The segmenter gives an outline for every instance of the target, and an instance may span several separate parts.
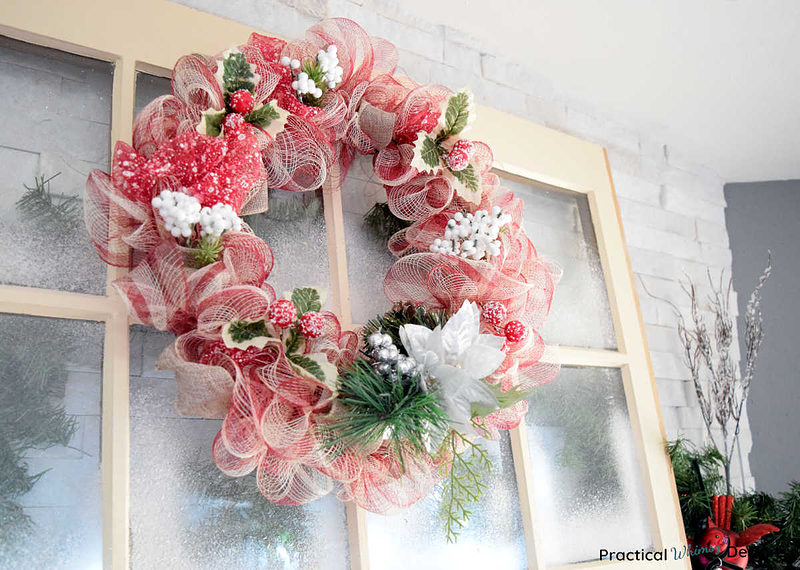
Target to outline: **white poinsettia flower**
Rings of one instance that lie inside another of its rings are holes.
[[[421,367],[423,379],[432,379],[443,408],[448,415],[452,426],[462,432],[473,433],[471,422],[473,409],[494,410],[498,408],[498,402],[492,391],[482,379],[491,374],[502,364],[506,354],[501,350],[505,340],[495,335],[480,333],[480,311],[475,303],[465,301],[456,314],[451,317],[443,327],[438,326],[432,330],[420,325],[405,325],[400,328],[400,337],[406,351]]]

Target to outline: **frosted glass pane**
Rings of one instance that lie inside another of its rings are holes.
[[[597,559],[600,549],[624,551],[651,547],[652,540],[645,506],[641,472],[638,462],[620,371],[616,369],[563,367],[556,381],[534,390],[529,400],[530,408],[526,418],[536,500],[536,514],[546,562],[555,565]]]
[[[513,461],[507,432],[503,432],[501,442],[484,442],[492,457],[494,472],[486,478],[489,488],[480,504],[473,506],[473,516],[455,544],[447,544],[439,514],[441,503],[440,489],[411,507],[395,515],[385,516],[370,513],[367,517],[370,566],[375,570],[398,570],[440,568],[458,568],[464,570],[506,569],[527,568],[527,561]]]
[[[503,184],[513,191],[525,204],[524,227],[539,254],[561,266],[564,272],[556,290],[548,319],[540,332],[548,343],[597,348],[616,348],[612,319],[596,239],[586,196],[553,188],[530,181],[502,174]]]
[[[274,287],[279,297],[297,287],[312,286],[324,290],[327,294],[327,307],[330,308],[330,278],[327,246],[326,227],[324,215],[322,194],[320,190],[313,192],[294,192],[275,189],[269,189],[269,210],[263,213],[250,216],[244,218],[258,236],[265,240],[272,249],[275,260],[275,266],[267,281]]]
[[[386,195],[382,185],[375,180],[371,173],[371,162],[368,158],[358,156],[351,167],[342,189],[343,210],[345,229],[348,272],[352,318],[353,322],[362,324],[389,309],[391,305],[383,293],[383,279],[396,258],[388,251],[386,240],[375,236],[365,225],[363,217],[376,202],[386,202]]]
[[[111,64],[26,44],[0,36],[0,95],[3,101],[3,127],[0,131],[0,240],[5,246],[0,261],[0,283],[103,294],[105,287],[105,268],[89,241],[83,225],[82,197],[88,173],[92,168],[109,169],[111,91],[113,68]],[[42,176],[47,179],[56,175],[49,185],[50,194],[28,192],[24,186],[36,188],[35,179]],[[17,202],[26,195],[28,208]]]
[[[136,72],[135,100],[135,116],[148,104],[153,100],[162,95],[167,95],[171,93],[171,82],[169,78],[160,77],[142,72]]]
[[[103,325],[87,322],[0,314],[0,568],[43,568],[82,569],[102,567],[102,525],[100,456]]]
[[[130,413],[131,417],[131,558],[133,569],[170,568],[191,569],[232,568],[298,570],[312,568],[345,570],[349,567],[348,542],[344,505],[331,496],[303,507],[276,506],[264,499],[257,489],[254,475],[238,478],[226,477],[215,467],[211,455],[211,443],[222,421],[179,417],[174,410],[175,384],[169,372],[155,370],[154,363],[161,351],[171,340],[171,336],[140,327],[133,327],[131,339]]]

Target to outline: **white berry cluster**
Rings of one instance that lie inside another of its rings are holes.
[[[283,56],[280,61],[282,66],[295,70],[300,68],[301,64],[300,60],[295,59],[291,59],[287,56]]]
[[[342,80],[343,72],[343,68],[339,65],[339,61],[337,53],[337,46],[332,44],[327,47],[327,51],[320,50],[317,55],[317,63],[320,70],[324,72],[323,80],[325,81],[329,89],[335,88]]]
[[[299,96],[306,95],[316,98],[321,98],[324,92],[322,88],[333,89],[342,81],[343,70],[339,63],[337,52],[337,46],[332,44],[327,47],[327,51],[319,49],[316,65],[322,73],[321,84],[318,84],[304,71],[297,74],[291,86]],[[299,60],[284,56],[280,59],[282,65],[294,71],[302,68]]]
[[[201,226],[201,236],[210,235],[216,237],[221,236],[223,232],[229,230],[237,232],[242,230],[242,222],[233,209],[229,204],[218,203],[211,207],[204,207],[200,212],[199,222]]]
[[[165,228],[175,237],[190,237],[196,224],[200,223],[202,236],[211,235],[218,238],[225,230],[241,231],[243,223],[229,204],[218,203],[211,207],[202,207],[197,198],[182,192],[165,190],[152,199],[151,203],[158,211],[164,222]]]
[[[448,222],[445,230],[443,239],[436,238],[430,247],[431,252],[462,257],[477,260],[481,260],[487,257],[499,255],[501,243],[498,237],[502,228],[511,222],[511,215],[503,213],[501,207],[493,206],[491,214],[485,210],[477,210],[475,214],[458,212]]]
[[[156,208],[163,219],[167,230],[175,237],[190,237],[195,224],[200,221],[201,211],[201,203],[194,197],[181,192],[165,190],[151,200],[152,206]]]

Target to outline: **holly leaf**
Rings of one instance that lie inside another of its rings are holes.
[[[217,74],[221,84],[224,94],[229,95],[240,89],[245,89],[252,92],[259,77],[253,71],[244,54],[236,50],[229,50],[224,53],[221,68],[221,78],[219,75],[219,69]]]
[[[298,288],[294,289],[291,296],[291,300],[297,309],[298,317],[310,311],[320,311],[322,306],[321,296],[318,289],[311,287],[306,287],[304,288]]]
[[[444,151],[440,144],[426,133],[422,131],[418,133],[414,148],[414,152],[411,163],[411,166],[415,168],[420,172],[428,172],[432,173],[439,169],[441,164],[441,155]]]
[[[468,91],[462,91],[452,96],[448,99],[446,109],[444,115],[444,122],[443,129],[439,137],[440,140],[459,134],[467,127],[471,119],[472,103],[472,94]]]
[[[473,165],[469,164],[467,167],[459,171],[448,170],[453,177],[458,183],[456,186],[456,190],[459,195],[472,202],[475,202],[475,198],[480,202],[480,192],[481,186],[479,177]],[[470,191],[473,195],[469,195]]]
[[[264,131],[274,139],[284,129],[289,113],[277,106],[277,100],[273,100],[256,109],[255,109],[245,116],[245,121]]]
[[[219,111],[214,109],[210,109],[202,113],[202,118],[197,128],[199,133],[216,137],[221,134],[222,126],[223,121],[226,115],[225,111]]]
[[[296,328],[292,328],[289,333],[286,339],[285,344],[285,350],[287,354],[291,354],[298,350],[300,346],[300,341],[302,340],[302,336]]]
[[[290,354],[286,356],[292,364],[304,370],[322,382],[325,382],[325,376],[319,364],[307,356],[299,354]]]
[[[254,125],[260,128],[265,128],[269,126],[273,120],[277,120],[280,116],[272,101],[270,103],[262,106],[257,109],[255,109],[245,116],[245,121]]]
[[[324,354],[320,353],[314,353],[306,355],[297,354],[287,355],[288,359],[301,375],[304,373],[309,374],[327,386],[335,393],[337,385],[337,368],[329,362]]]

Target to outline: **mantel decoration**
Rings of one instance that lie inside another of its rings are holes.
[[[332,18],[310,28],[304,41],[289,42],[253,33],[246,43],[212,57],[190,54],[179,59],[172,73],[172,94],[155,99],[136,117],[132,145],[116,143],[110,174],[93,170],[86,187],[85,220],[91,238],[104,262],[131,270],[114,284],[128,306],[132,321],[175,333],[176,341],[160,356],[159,367],[174,371],[178,389],[176,408],[183,415],[225,419],[211,447],[216,465],[234,478],[256,471],[258,488],[268,500],[281,504],[302,505],[332,492],[375,513],[391,513],[415,503],[443,481],[443,518],[449,541],[455,538],[485,486],[480,471],[490,460],[478,440],[518,426],[527,409],[528,391],[553,379],[559,370],[537,331],[547,316],[560,270],[538,256],[521,226],[523,205],[490,171],[493,159],[488,145],[465,138],[475,114],[471,93],[418,83],[395,74],[397,50],[389,41],[370,36],[353,21]],[[267,210],[267,189],[337,192],[355,155],[371,155],[374,175],[385,187],[388,203],[379,213],[399,223],[387,246],[397,258],[382,285],[394,307],[356,331],[343,330],[336,315],[323,309],[323,291],[300,286],[280,299],[267,280],[273,265],[273,252],[239,217]]]

